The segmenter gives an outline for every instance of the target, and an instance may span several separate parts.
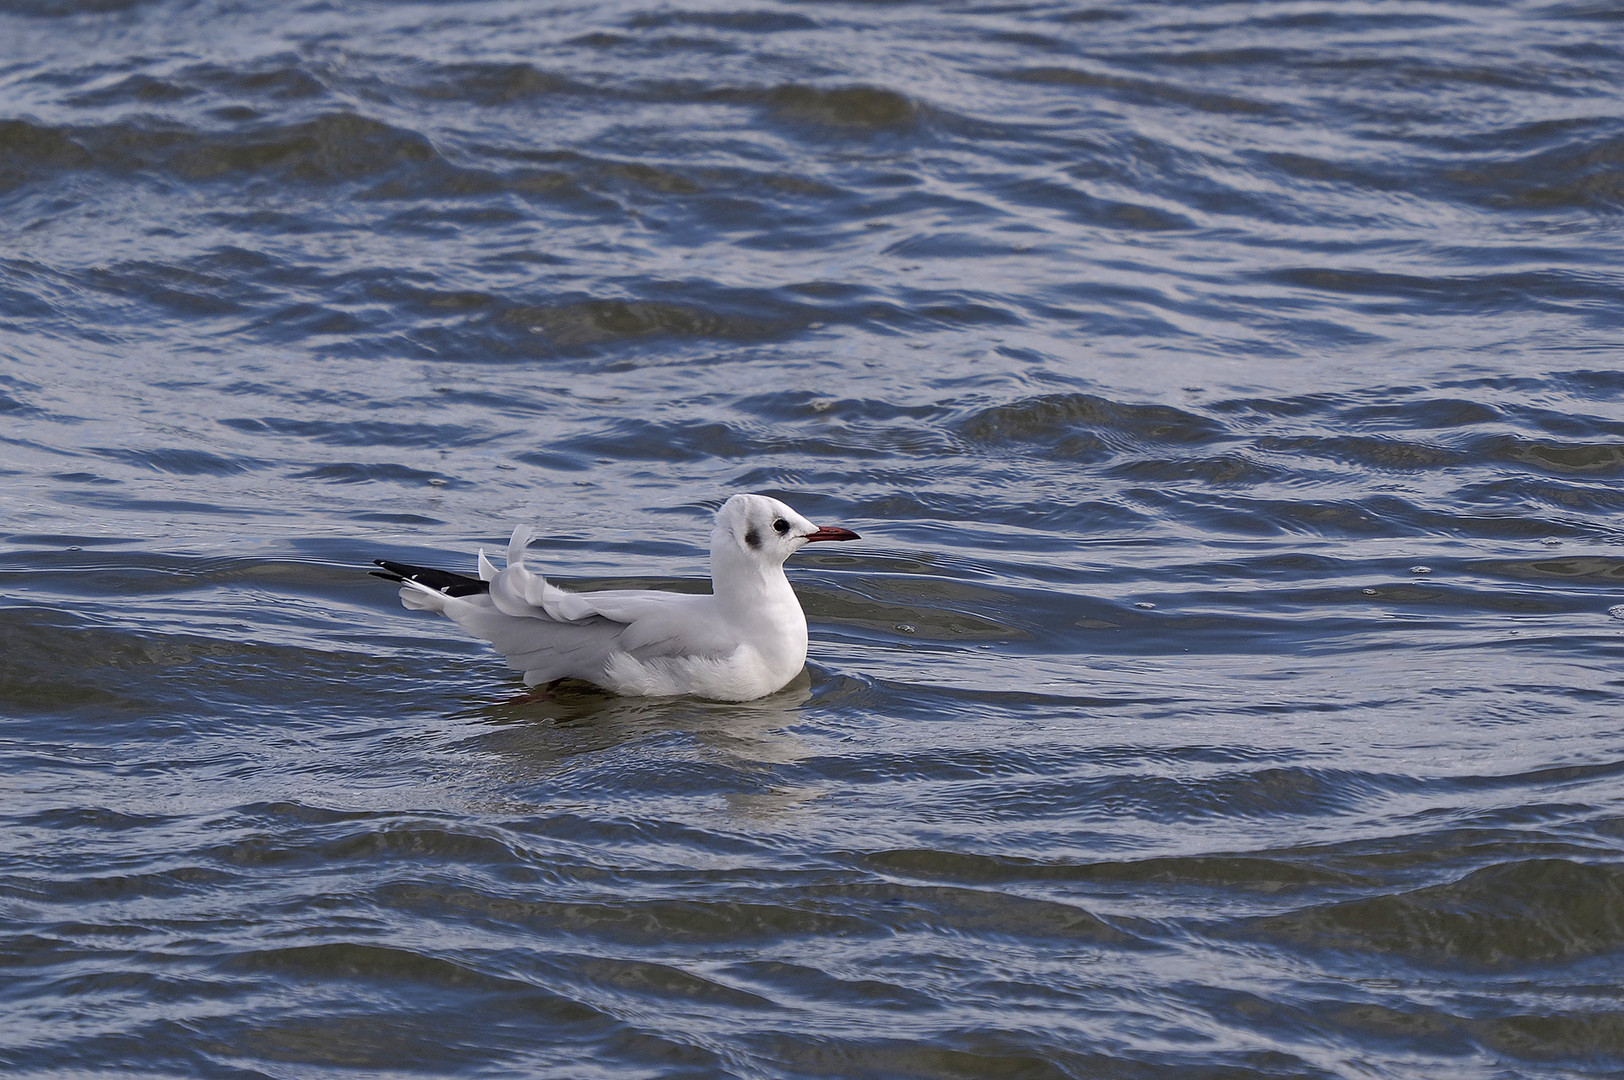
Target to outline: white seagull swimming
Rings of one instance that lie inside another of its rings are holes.
[[[628,696],[689,695],[719,701],[744,701],[767,695],[787,685],[804,667],[808,643],[807,622],[782,566],[787,558],[808,542],[859,540],[858,534],[844,528],[816,526],[777,499],[757,494],[736,494],[719,509],[711,538],[712,594],[704,595],[645,590],[565,591],[524,566],[525,550],[535,534],[527,525],[516,528],[508,545],[505,568],[499,570],[479,551],[477,577],[376,559],[385,572],[376,575],[400,582],[404,607],[442,613],[469,633],[492,644],[531,687],[573,677]]]

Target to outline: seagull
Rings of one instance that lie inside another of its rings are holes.
[[[711,538],[712,593],[701,595],[648,590],[565,591],[525,566],[525,552],[535,533],[526,525],[515,528],[507,549],[505,568],[498,570],[480,549],[477,577],[377,559],[375,575],[401,584],[400,597],[405,608],[439,612],[476,637],[491,643],[532,687],[573,677],[625,696],[691,696],[720,701],[744,701],[764,696],[785,687],[804,667],[809,637],[804,613],[784,573],[783,562],[808,542],[859,540],[850,529],[815,525],[779,500],[758,494],[735,494],[719,509]]]

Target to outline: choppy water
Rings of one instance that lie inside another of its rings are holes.
[[[0,20],[0,1065],[9,1076],[1116,1077],[1619,1076],[1624,1061],[1624,20],[1608,3],[609,4],[14,0]],[[463,569],[521,520],[540,525],[537,559],[569,583],[695,585],[712,507],[734,490],[767,490],[866,539],[796,560],[814,637],[809,675],[777,697],[739,706],[572,695],[524,704],[513,673],[361,572],[378,555]]]

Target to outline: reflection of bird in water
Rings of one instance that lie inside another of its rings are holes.
[[[814,751],[792,728],[803,720],[800,709],[812,696],[810,675],[803,671],[779,692],[746,702],[722,703],[679,698],[635,698],[610,695],[593,688],[564,688],[545,698],[525,697],[484,705],[461,719],[478,718],[491,725],[461,745],[502,761],[500,785],[505,803],[533,784],[543,803],[556,796],[560,783],[577,783],[599,769],[610,769],[624,782],[626,772],[649,767],[666,783],[683,774],[685,764],[700,766],[696,793],[713,783],[731,815],[753,817],[778,813],[821,796],[826,788],[798,777],[787,783],[784,769],[810,757]]]
[[[784,561],[808,542],[858,539],[858,534],[842,528],[818,527],[775,498],[751,494],[733,495],[719,511],[711,538],[712,594],[700,595],[648,590],[613,590],[574,594],[551,584],[524,566],[524,552],[533,535],[527,527],[515,529],[508,548],[506,569],[498,570],[479,552],[479,578],[381,560],[382,576],[402,583],[401,599],[408,608],[441,612],[475,636],[492,643],[533,687],[573,677],[627,696],[690,695],[720,701],[746,701],[784,688],[805,666],[808,625],[783,570]]]

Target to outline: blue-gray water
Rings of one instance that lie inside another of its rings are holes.
[[[10,0],[0,15],[0,1063],[6,1076],[923,1078],[1624,1076],[1624,17],[1615,3],[658,3]],[[701,585],[710,510],[736,490],[768,491],[865,539],[795,560],[814,640],[808,675],[779,696],[740,706],[569,693],[529,703],[499,660],[362,572],[378,556],[463,569],[522,521],[544,534],[532,557],[568,584]]]

